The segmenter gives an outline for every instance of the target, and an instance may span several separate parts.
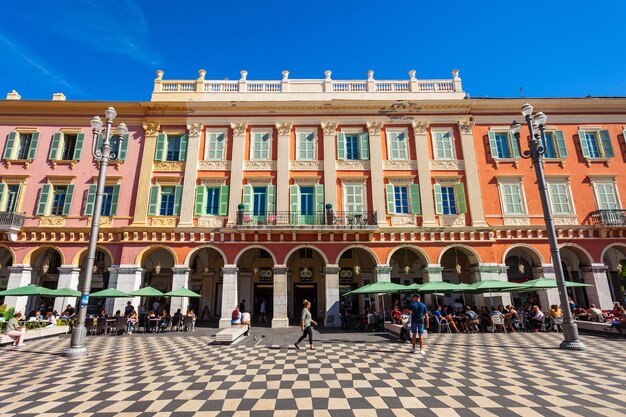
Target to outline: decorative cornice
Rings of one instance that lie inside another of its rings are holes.
[[[429,121],[418,120],[411,123],[415,134],[425,134],[429,124]]]
[[[328,266],[324,268],[324,272],[326,275],[337,274],[341,271],[341,268],[338,266]]]
[[[473,128],[475,124],[474,121],[470,120],[460,120],[462,121],[458,121],[458,124],[461,134],[472,134],[473,132]]]
[[[323,169],[323,161],[309,161],[291,160],[290,163],[290,170],[314,171],[319,171]]]
[[[464,213],[459,215],[439,215],[440,226],[449,227],[461,227],[465,226],[465,217]]]
[[[556,217],[556,215],[553,219],[555,225],[578,225],[577,217],[576,216],[566,217]]]
[[[277,266],[273,268],[273,271],[274,275],[286,275],[288,271],[288,267],[283,265],[284,266]]]
[[[113,219],[115,219],[111,216],[102,216],[101,218],[100,216],[100,221],[99,226],[102,227],[111,227],[113,224]],[[89,217],[87,223],[88,226],[90,227],[92,223],[92,217]]]
[[[65,219],[64,217],[56,216],[44,216],[46,217],[41,217],[40,220],[39,226],[63,226],[65,223]]]
[[[504,217],[503,220],[504,225],[508,225],[515,226],[519,225],[522,226],[526,226],[530,225],[530,219],[527,217]]]
[[[293,125],[292,123],[284,122],[278,122],[276,123],[276,127],[279,136],[284,135],[289,135]]]
[[[417,161],[413,160],[383,160],[383,170],[417,170]]]
[[[247,127],[247,123],[245,122],[234,122],[230,124],[233,131],[233,135],[244,135],[246,131]]]
[[[336,160],[336,170],[370,170],[370,161],[366,160]]]
[[[277,169],[276,167],[277,165],[276,161],[271,160],[267,161],[244,161],[244,170],[261,171],[273,171]]]
[[[155,161],[153,167],[153,171],[179,172],[184,171],[185,163],[184,161]]]
[[[145,123],[143,124],[144,132],[145,136],[156,136],[159,132],[160,127],[159,123],[155,123],[149,122],[151,123]]]
[[[224,222],[223,218],[211,216],[206,216],[208,217],[200,217],[198,220],[198,227],[205,228],[219,228],[223,227],[224,223]]]
[[[199,165],[198,170],[221,171],[230,171],[231,167],[231,161],[225,161],[219,160],[214,161],[212,160],[210,161],[199,161]]]
[[[372,122],[368,122],[367,124],[367,128],[370,135],[379,135],[383,126],[383,122],[381,121],[374,121]]]
[[[417,217],[414,215],[406,215],[402,216],[396,215],[392,215],[391,218],[391,225],[394,226],[417,226]]]
[[[187,128],[190,136],[199,136],[201,133],[203,128],[203,124],[201,123],[195,122],[187,125]]]
[[[447,170],[465,170],[465,165],[463,160],[430,160],[429,162],[430,170],[436,171]]]
[[[334,135],[336,131],[338,124],[337,122],[321,122],[321,125],[324,135]]]
[[[165,227],[172,227],[176,225],[176,217],[160,217],[156,216],[158,217],[153,217],[152,220],[151,224],[152,226]]]
[[[234,275],[236,276],[238,271],[238,267],[234,266],[223,266],[222,269],[224,277],[225,279],[226,275]]]

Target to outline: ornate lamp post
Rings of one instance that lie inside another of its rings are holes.
[[[116,150],[111,149],[112,124],[117,114],[113,107],[109,107],[105,112],[106,120],[106,128],[102,131],[103,137],[100,150],[97,148],[99,135],[104,124],[99,116],[94,116],[91,121],[93,141],[92,152],[93,157],[100,162],[99,172],[96,191],[95,205],[93,210],[86,265],[84,282],[82,290],[81,302],[78,312],[77,323],[73,330],[70,347],[63,352],[65,356],[83,356],[88,354],[85,344],[86,330],[85,325],[86,313],[95,261],[97,243],[101,210],[106,178],[106,172],[109,161],[117,160],[123,144],[124,137],[129,131],[124,123],[120,123],[115,131],[119,137]]]
[[[577,326],[574,322],[569,306],[561,260],[554,223],[548,198],[548,193],[544,176],[542,159],[544,154],[545,133],[544,132],[547,116],[540,111],[532,117],[533,107],[527,103],[521,107],[521,112],[524,117],[530,133],[529,142],[529,150],[524,151],[523,158],[531,160],[535,169],[538,186],[550,248],[561,306],[563,306],[563,329],[564,341],[559,345],[561,349],[584,350],[585,346],[579,339]],[[514,120],[510,129],[516,140],[519,140],[521,125]]]

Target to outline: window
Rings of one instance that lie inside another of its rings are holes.
[[[270,160],[270,147],[271,137],[270,133],[264,132],[253,132],[252,143],[251,156],[251,160]]]
[[[466,206],[464,186],[462,183],[450,184],[441,184],[437,183],[434,186],[436,209],[436,214],[447,215],[454,215],[466,213]]]
[[[573,214],[573,209],[571,205],[571,202],[568,184],[565,182],[551,182],[549,185],[549,192],[552,208],[553,214],[559,215],[560,214]]]
[[[450,159],[455,159],[454,152],[453,136],[452,131],[434,131],[435,159],[441,160]]]
[[[594,182],[593,187],[594,185],[597,206],[599,210],[612,210],[621,209],[616,191],[615,184],[612,182]]]
[[[185,161],[186,159],[188,142],[188,135],[169,135],[165,133],[158,133],[155,153],[155,160],[160,161]]]
[[[115,216],[117,213],[120,185],[109,185],[104,188],[101,210],[101,216]],[[89,216],[93,214],[94,206],[95,206],[96,190],[97,186],[93,184],[89,186],[85,208],[84,215]]]
[[[605,159],[614,157],[614,153],[611,142],[609,130],[579,130],[578,134],[582,152],[584,157],[592,159],[597,158]]]
[[[408,214],[408,191],[406,186],[394,186],[395,202],[395,212],[399,214]]]
[[[5,149],[4,156],[3,156],[5,160],[34,160],[36,154],[39,138],[39,132],[19,132],[15,131],[9,133]]]
[[[488,133],[491,155],[494,160],[519,158],[520,154],[519,141],[513,137],[513,135],[505,131],[489,131]]]
[[[205,160],[225,160],[225,154],[226,134],[223,132],[207,132],[206,151]]]
[[[174,213],[175,188],[176,187],[168,186],[166,187],[162,187],[161,192],[161,199],[159,215],[163,216],[172,216]]]
[[[316,158],[315,154],[316,146],[316,137],[315,133],[309,132],[298,132],[297,136],[296,151],[296,160],[315,160]]]
[[[525,214],[525,207],[523,203],[522,188],[520,183],[500,183],[501,196],[503,203],[503,210],[505,215],[518,215]]]
[[[158,184],[152,186],[151,189],[149,202],[148,213],[151,216],[178,216],[180,213],[180,208],[182,196],[182,185],[163,185]]]
[[[15,212],[18,208],[18,203],[20,194],[21,184],[10,184],[0,183],[0,211]]]
[[[243,185],[243,197],[244,213],[252,214],[254,222],[265,224],[267,223],[266,214],[268,214],[268,217],[275,216],[275,205],[276,201],[275,186],[270,184],[266,186],[254,186],[250,184]]]
[[[53,137],[49,155],[49,159],[53,161],[75,161],[80,160],[84,143],[84,134],[80,132],[76,133],[60,132],[56,132]]]
[[[408,158],[407,135],[405,131],[388,131],[389,149],[389,159],[394,160],[407,160]]]
[[[43,184],[37,205],[37,210],[36,214],[39,216],[60,215],[66,216],[70,214],[70,211],[74,188],[74,184],[64,185]]]
[[[345,200],[344,207],[345,211],[349,214],[362,214],[364,206],[363,201],[363,184],[344,184],[344,194]]]
[[[417,184],[395,185],[390,183],[386,185],[387,203],[388,214],[420,214],[421,210],[420,206],[419,185]]]
[[[119,144],[120,140],[120,136],[116,134],[112,134],[109,140],[110,144],[111,152],[116,155],[116,162],[120,161],[124,161],[126,158],[130,135],[128,133],[124,135],[121,147],[121,149]],[[96,148],[100,150],[102,149],[104,139],[103,135],[99,135],[97,144]]]
[[[369,160],[369,137],[367,132],[351,133],[339,132],[337,135],[337,151],[339,160]]]
[[[229,187],[225,185],[212,187],[201,184],[196,187],[195,216],[210,215],[218,215],[223,216],[227,215],[228,209],[228,203]]]
[[[290,200],[290,224],[314,224],[316,211],[319,217],[323,216],[324,210],[324,186],[321,184],[302,186],[295,184],[289,186]]]

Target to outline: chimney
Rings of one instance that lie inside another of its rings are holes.
[[[58,93],[54,93],[52,96],[52,100],[55,101],[64,101],[66,100],[66,96],[63,93],[59,92]]]
[[[7,100],[21,100],[21,96],[19,94],[16,90],[12,90],[11,92],[7,94],[6,99]]]

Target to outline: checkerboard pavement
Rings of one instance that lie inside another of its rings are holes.
[[[291,344],[300,335],[297,328],[286,329],[253,329],[253,335],[232,346],[211,345],[215,329],[198,329],[195,333],[176,334],[88,337],[89,357],[70,360],[59,355],[69,343],[69,338],[31,342],[21,349],[1,348],[0,389],[0,416],[105,416],[322,417],[368,417],[407,416],[473,417],[510,416],[621,417],[626,414],[626,365],[623,359],[626,341],[588,336],[583,339],[589,349],[585,352],[568,352],[557,349],[561,334],[437,334],[429,336],[426,356],[408,353],[409,347],[377,334],[316,333],[318,350],[295,350]]]

